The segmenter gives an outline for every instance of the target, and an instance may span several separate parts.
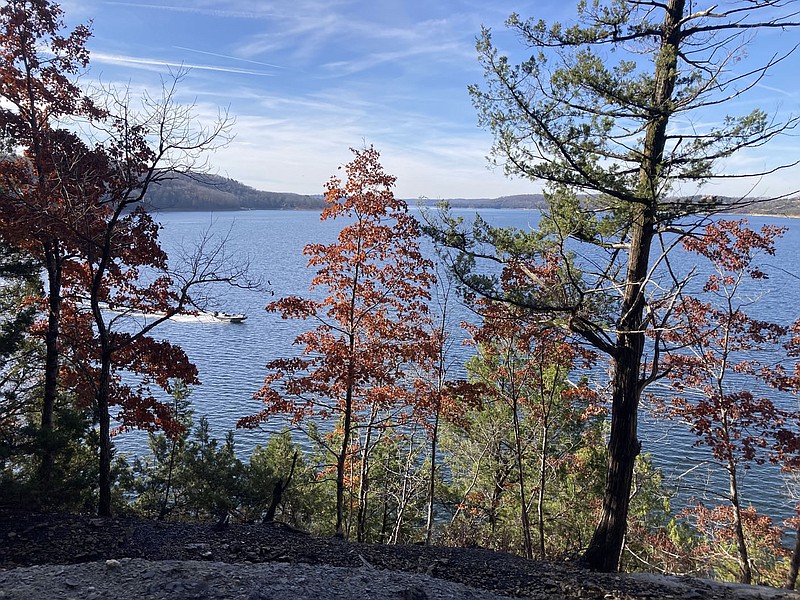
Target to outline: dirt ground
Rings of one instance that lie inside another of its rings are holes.
[[[3,592],[3,585],[10,586],[15,571],[28,579],[51,577],[51,572],[23,569],[36,565],[81,565],[91,563],[99,566],[83,575],[106,579],[132,565],[153,575],[152,561],[170,561],[166,584],[175,585],[175,574],[185,567],[171,561],[199,561],[211,567],[228,569],[240,564],[243,573],[265,563],[302,569],[304,583],[319,585],[322,580],[314,577],[308,569],[315,566],[326,572],[347,573],[367,573],[360,578],[367,582],[378,574],[398,573],[406,583],[410,574],[422,581],[426,576],[467,586],[485,594],[476,597],[503,596],[538,598],[598,598],[641,599],[684,598],[713,600],[739,598],[800,598],[800,594],[762,587],[724,585],[702,580],[651,575],[615,575],[592,573],[575,564],[531,561],[507,554],[481,549],[410,545],[396,546],[351,543],[335,538],[316,537],[280,524],[231,524],[220,527],[201,523],[167,523],[127,517],[103,519],[85,515],[0,511],[0,598],[16,597]],[[400,591],[390,597],[426,598],[471,596],[442,596],[398,584]],[[211,572],[204,575],[206,581],[215,579]],[[225,596],[193,596],[185,594],[181,597],[229,597]],[[147,562],[128,561],[123,559],[142,559]],[[296,597],[305,597],[298,588]]]

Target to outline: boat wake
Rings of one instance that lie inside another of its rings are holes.
[[[204,324],[227,323],[241,323],[247,319],[247,315],[240,313],[228,313],[220,311],[201,311],[196,312],[178,313],[167,318],[171,321],[185,323],[200,323]],[[144,312],[130,308],[122,307],[111,307],[107,305],[100,307],[104,310],[126,317],[150,320],[160,319],[165,317],[167,313],[159,312]]]

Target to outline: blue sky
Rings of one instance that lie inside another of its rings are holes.
[[[180,87],[180,101],[195,104],[199,118],[211,120],[223,106],[236,118],[234,142],[208,157],[215,171],[262,190],[318,194],[338,166],[350,160],[349,148],[373,144],[381,153],[385,170],[397,177],[396,194],[408,198],[492,197],[541,191],[538,183],[508,179],[498,170],[490,170],[486,158],[491,145],[491,133],[480,129],[466,87],[482,79],[473,44],[482,24],[499,32],[506,17],[514,11],[551,20],[569,20],[574,13],[574,0],[529,2],[498,0],[292,0],[259,1],[251,0],[166,0],[157,2],[103,2],[96,0],[66,0],[62,5],[69,25],[93,20],[92,67],[85,79],[101,78],[105,83],[129,83],[135,88],[159,86],[159,77],[182,65],[192,68]],[[752,100],[781,111],[799,111],[800,97],[788,84],[795,71],[787,66],[756,89]],[[729,167],[735,170],[746,164],[767,164],[773,157],[800,156],[800,144],[795,137],[772,144],[769,155],[754,152],[736,159]],[[771,195],[790,191],[800,172],[761,180],[755,192]],[[718,185],[709,193],[738,193],[749,190],[752,181]],[[768,37],[750,49],[756,56],[772,45]]]

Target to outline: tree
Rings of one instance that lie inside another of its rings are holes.
[[[128,94],[106,89],[108,124],[99,134],[104,161],[96,170],[98,194],[83,196],[92,208],[93,221],[85,217],[82,228],[75,231],[80,243],[81,284],[88,292],[93,327],[96,332],[95,352],[87,355],[97,365],[90,380],[100,421],[100,484],[99,513],[110,514],[111,450],[109,408],[113,400],[122,405],[122,427],[174,429],[167,406],[159,402],[144,389],[151,382],[171,393],[170,380],[179,379],[189,384],[198,383],[196,370],[180,347],[152,338],[151,331],[171,317],[197,305],[190,294],[212,284],[222,283],[245,288],[258,287],[248,276],[246,262],[238,262],[226,253],[226,239],[216,240],[208,236],[198,241],[191,255],[183,257],[183,264],[172,268],[158,240],[159,226],[144,208],[149,188],[177,174],[198,169],[200,155],[225,143],[231,123],[224,114],[210,129],[196,123],[191,108],[177,104],[174,97],[183,73],[178,73],[169,84],[162,85],[162,97],[146,95],[141,112],[132,112]],[[122,307],[122,318],[129,312],[156,315],[149,321],[131,328],[129,319],[120,332],[120,314],[109,315],[105,307]],[[135,393],[115,379],[114,371],[125,370],[144,376],[144,385]]]
[[[800,321],[796,320],[788,329],[789,338],[783,345],[788,360],[795,360],[793,365],[788,370],[784,364],[778,364],[768,374],[770,385],[783,392],[790,392],[796,395],[800,389],[800,362],[795,362],[800,354]],[[794,415],[793,430],[787,431],[784,438],[780,440],[777,450],[777,457],[783,471],[788,472],[790,477],[789,491],[792,498],[798,499],[797,484],[797,473],[800,468],[800,435],[796,432],[800,431],[800,409],[796,408]],[[794,589],[800,567],[800,518],[795,517],[789,521],[795,528],[795,543],[789,563],[789,569],[783,586],[788,589]],[[800,511],[800,506],[795,506],[795,511]]]
[[[170,420],[182,425],[180,432],[168,438],[164,433],[150,433],[148,443],[153,460],[137,458],[133,466],[137,474],[136,483],[138,494],[135,505],[149,514],[156,516],[158,520],[162,520],[180,505],[178,498],[181,493],[181,475],[185,469],[187,444],[192,423],[192,412],[189,399],[190,391],[184,382],[178,381],[173,386]]]
[[[36,314],[36,306],[26,301],[30,296],[37,293],[41,284],[39,277],[39,264],[30,257],[15,251],[0,241],[0,473],[6,473],[8,459],[18,452],[28,436],[22,434],[29,423],[30,414],[26,409],[30,403],[30,396],[35,393],[37,376],[41,371],[41,347],[33,341],[33,327]]]
[[[673,396],[665,408],[667,416],[687,423],[698,438],[696,445],[707,446],[726,471],[728,480],[731,523],[738,556],[740,582],[750,584],[753,577],[745,535],[739,470],[752,462],[763,463],[793,434],[787,422],[791,420],[788,412],[778,407],[768,395],[760,396],[752,390],[772,379],[772,368],[758,359],[766,351],[777,346],[788,330],[785,326],[752,318],[746,312],[750,303],[745,285],[748,280],[762,281],[768,277],[754,261],[758,253],[774,254],[774,239],[783,233],[783,229],[766,225],[758,232],[748,229],[745,221],[722,221],[707,225],[700,235],[684,238],[684,247],[711,261],[712,272],[702,289],[713,300],[707,303],[683,293],[673,312],[673,326],[660,337],[665,346],[662,360]]]
[[[590,422],[592,415],[603,414],[597,395],[585,382],[581,384],[569,383],[569,375],[581,363],[582,368],[591,368],[594,356],[567,340],[564,329],[554,328],[538,314],[521,307],[481,298],[476,301],[476,310],[483,320],[480,325],[467,327],[478,353],[466,365],[472,380],[481,384],[492,399],[507,404],[511,414],[516,473],[524,551],[527,558],[533,558],[533,546],[529,511],[534,502],[527,496],[526,483],[528,476],[525,463],[535,460],[537,472],[534,479],[537,492],[536,505],[539,556],[544,558],[546,541],[544,509],[546,493],[547,475],[557,461],[557,447],[565,444],[568,437],[581,437],[581,425]],[[514,289],[517,280],[532,275],[531,270],[524,273],[509,265],[503,269],[502,282],[503,289]],[[544,281],[556,274],[558,261],[555,256],[552,261],[546,261],[535,276]],[[523,420],[530,434],[523,439]]]
[[[414,403],[413,417],[427,432],[430,442],[427,484],[427,504],[425,530],[425,544],[431,544],[434,529],[436,494],[440,458],[439,451],[439,440],[443,420],[456,420],[467,408],[471,397],[475,396],[476,390],[464,380],[453,380],[448,377],[455,364],[452,352],[454,341],[452,337],[453,319],[451,308],[453,297],[451,291],[453,283],[449,278],[441,278],[437,272],[432,304],[434,311],[430,320],[430,328],[425,339],[426,350],[420,353],[413,381]]]
[[[112,453],[109,406],[116,402],[122,407],[122,427],[172,428],[167,405],[156,401],[147,388],[151,382],[168,391],[171,378],[196,383],[196,371],[181,349],[150,337],[152,329],[190,304],[189,290],[221,281],[246,286],[246,268],[227,261],[223,242],[213,247],[210,240],[202,240],[183,273],[171,268],[158,240],[159,227],[142,206],[150,187],[172,176],[201,168],[200,155],[225,143],[231,123],[224,112],[210,128],[199,125],[191,107],[175,103],[175,93],[183,71],[162,85],[162,96],[146,93],[136,111],[128,90],[96,89],[97,99],[87,99],[69,78],[89,63],[85,43],[90,31],[80,26],[68,37],[61,36],[61,10],[56,6],[39,0],[11,2],[2,12],[8,49],[2,69],[9,84],[2,89],[12,108],[3,111],[2,131],[22,147],[26,155],[3,162],[3,189],[7,198],[0,227],[10,242],[42,259],[48,274],[48,318],[42,427],[46,438],[52,426],[52,408],[64,367],[61,363],[62,338],[68,330],[72,364],[81,367],[69,375],[84,405],[94,404],[100,427],[99,513],[110,514]],[[116,330],[118,316],[109,317],[105,308],[114,306],[160,315],[134,332]],[[138,389],[122,383],[116,373],[124,369],[144,377]],[[46,486],[53,459],[46,442],[41,463],[41,481]],[[80,120],[88,120],[83,138],[66,128]],[[82,302],[89,304],[90,316],[80,310]]]
[[[0,69],[3,82],[0,93],[5,105],[0,109],[0,130],[3,136],[24,149],[24,157],[6,155],[0,163],[0,188],[3,198],[3,209],[0,213],[0,229],[6,242],[27,252],[41,262],[46,271],[47,289],[44,381],[41,414],[41,460],[39,473],[41,492],[46,493],[50,488],[54,457],[52,440],[60,363],[59,343],[64,273],[77,248],[67,240],[66,228],[80,221],[84,213],[72,206],[71,200],[81,182],[62,176],[61,169],[69,166],[69,160],[60,153],[62,142],[71,137],[53,125],[73,117],[93,119],[102,114],[72,80],[89,62],[85,44],[90,32],[86,26],[78,26],[71,33],[63,34],[62,11],[58,6],[45,0],[11,0],[0,7]]]
[[[288,318],[309,319],[317,325],[296,338],[295,343],[303,348],[299,357],[270,361],[264,387],[254,395],[267,405],[260,413],[240,420],[238,426],[255,427],[277,414],[288,414],[295,425],[313,417],[336,418],[335,445],[328,448],[336,461],[336,534],[345,535],[345,494],[347,466],[356,451],[360,452],[359,538],[363,537],[369,454],[375,442],[371,437],[376,427],[380,428],[379,412],[409,405],[411,396],[405,382],[408,366],[421,359],[419,340],[424,340],[432,263],[421,255],[418,243],[419,226],[403,201],[395,198],[391,190],[396,178],[384,173],[376,149],[353,150],[355,157],[345,168],[347,181],[334,177],[327,184],[322,220],[342,218],[347,222],[333,244],[308,244],[303,252],[310,257],[308,266],[318,269],[310,288],[324,294],[321,299],[287,297],[267,305],[267,310]],[[353,437],[356,431],[364,431],[363,441]]]
[[[773,524],[771,518],[758,512],[752,507],[743,508],[738,516],[733,516],[734,508],[730,505],[722,505],[709,508],[701,504],[683,510],[683,516],[687,518],[701,535],[700,539],[691,544],[688,550],[691,558],[700,567],[698,575],[723,580],[741,580],[742,572],[740,559],[736,548],[741,544],[738,538],[741,534],[745,539],[748,550],[748,558],[754,581],[759,585],[770,585],[775,586],[779,584],[786,558],[789,553],[782,543],[783,529]],[[735,520],[741,524],[735,528],[730,526]]]
[[[509,174],[546,182],[548,206],[536,231],[514,233],[490,227],[478,219],[471,233],[445,215],[431,228],[438,241],[461,252],[452,265],[463,283],[489,297],[503,299],[558,317],[560,323],[608,357],[613,368],[611,376],[612,406],[606,486],[599,524],[583,558],[590,567],[606,571],[617,570],[625,534],[634,465],[641,448],[637,435],[637,412],[642,391],[659,373],[642,367],[645,350],[650,307],[674,297],[674,286],[653,284],[654,267],[665,262],[667,253],[653,257],[658,243],[667,251],[674,243],[661,237],[667,230],[684,231],[692,216],[720,209],[720,199],[694,195],[695,186],[726,175],[719,172],[719,161],[747,148],[761,146],[797,125],[798,118],[772,119],[760,108],[713,125],[700,124],[704,114],[743,96],[792,51],[777,52],[763,64],[745,68],[739,62],[749,37],[761,30],[797,27],[798,23],[783,1],[734,2],[700,11],[684,0],[656,3],[631,0],[579,3],[577,24],[565,26],[512,16],[506,22],[530,53],[519,65],[496,49],[490,30],[483,31],[476,47],[485,72],[485,83],[469,88],[482,125],[494,133],[493,157]],[[533,294],[521,289],[504,296],[495,278],[474,273],[476,259],[536,265],[544,254],[555,251],[566,258],[557,284]],[[781,167],[764,167],[762,174]],[[757,171],[732,176],[758,175]]]

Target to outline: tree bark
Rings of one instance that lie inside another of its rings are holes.
[[[734,517],[734,528],[739,558],[740,575],[739,582],[745,584],[750,584],[752,580],[752,571],[750,567],[749,558],[743,526],[741,514],[741,509],[738,488],[738,480],[735,462],[729,457],[727,468],[729,476],[729,484]]]
[[[347,536],[344,527],[344,475],[347,457],[349,450],[352,421],[353,391],[353,385],[348,385],[345,397],[345,405],[343,413],[342,436],[342,443],[337,459],[336,490],[336,517],[335,536],[343,538]]]
[[[38,480],[41,497],[48,503],[51,492],[53,471],[55,459],[55,449],[53,445],[54,412],[58,391],[58,386],[60,355],[59,345],[61,309],[62,267],[57,247],[49,247],[46,252],[46,266],[48,281],[48,319],[45,337],[45,360],[44,383],[41,416],[41,459],[38,472]]]
[[[633,473],[636,458],[640,450],[640,443],[637,437],[637,415],[639,395],[638,369],[641,352],[633,348],[628,350],[625,357],[616,359],[612,405],[612,420],[608,450],[607,475],[600,520],[583,558],[590,568],[606,572],[617,571],[627,524],[627,518]]]
[[[544,504],[546,477],[547,455],[547,450],[549,442],[549,420],[545,415],[542,426],[542,436],[540,452],[540,460],[539,487],[537,501],[537,511],[540,559],[544,560],[546,557],[545,536],[544,519]]]
[[[373,429],[378,410],[377,406],[373,405],[370,416],[369,424],[367,424],[364,444],[362,450],[362,456],[360,472],[358,512],[357,517],[357,540],[360,544],[366,541],[366,526],[368,507],[369,483],[369,459],[370,447],[372,443],[372,437]]]
[[[677,76],[677,60],[681,37],[681,24],[686,0],[669,0],[664,18],[660,51],[655,60],[655,76],[652,106],[646,130],[640,171],[639,202],[633,206],[629,255],[617,334],[613,356],[614,370],[612,382],[612,413],[606,483],[600,519],[583,559],[590,568],[601,571],[612,572],[618,570],[625,536],[633,472],[640,445],[637,435],[639,402],[642,385],[639,372],[644,349],[643,315],[645,306],[644,287],[648,273],[650,248],[654,234],[657,204],[660,198],[660,172],[666,140],[666,131],[672,111],[671,102]]]
[[[103,352],[101,363],[101,369],[97,393],[97,406],[99,421],[99,492],[98,515],[102,517],[108,517],[112,516],[111,499],[111,492],[112,480],[111,473],[112,447],[110,431],[109,388],[111,358]]]

